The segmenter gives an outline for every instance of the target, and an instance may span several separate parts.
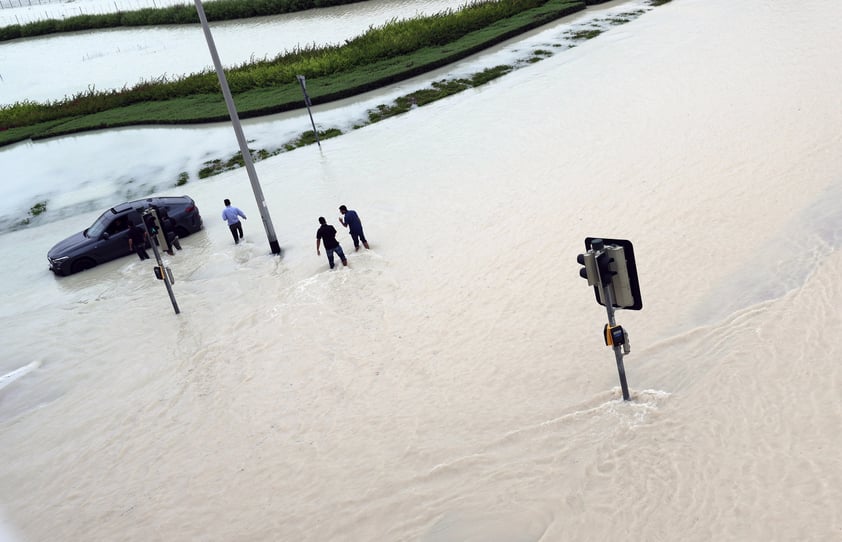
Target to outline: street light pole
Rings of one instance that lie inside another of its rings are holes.
[[[280,254],[281,250],[272,223],[267,204],[262,191],[247,144],[236,108],[208,24],[201,0],[194,0],[197,11],[214,65],[237,139],[244,162],[267,235],[272,253]]]

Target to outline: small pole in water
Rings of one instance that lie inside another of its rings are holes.
[[[311,111],[311,101],[306,90],[305,76],[301,75],[296,76],[300,84],[304,96],[305,102],[310,119],[316,141],[320,149],[320,143],[317,130],[314,121]]]
[[[622,346],[616,341],[612,339],[612,347],[614,351],[624,401],[630,400],[630,397],[624,368],[623,355],[624,357]],[[609,326],[608,331],[609,333],[617,327],[616,324],[614,310],[613,306],[614,302],[612,288],[605,287],[604,290],[606,294],[606,308]],[[620,339],[625,345],[625,337]],[[624,333],[621,327],[619,332]]]
[[[153,252],[156,258],[157,267],[155,271],[156,278],[163,280],[172,304],[176,316],[181,313],[174,295],[170,280],[169,269],[164,267],[158,248],[155,242],[153,232],[151,232],[145,218],[143,224],[143,225],[149,237]],[[148,208],[144,210],[138,208],[143,219],[149,214],[156,218],[156,225],[160,230],[161,226],[157,219],[157,213]]]

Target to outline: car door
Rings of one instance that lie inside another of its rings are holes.
[[[124,212],[113,216],[103,232],[92,248],[92,256],[98,262],[106,262],[130,254],[128,242],[128,222],[131,218],[129,212]]]

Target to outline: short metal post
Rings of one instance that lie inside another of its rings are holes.
[[[157,246],[145,220],[142,220],[144,227],[146,230],[149,237],[151,246],[156,259],[157,264],[162,274],[162,278],[166,288],[176,315],[180,314],[180,310],[176,301],[172,287],[170,283],[168,275],[164,266],[159,252]],[[160,223],[157,227],[161,228]]]
[[[317,130],[314,121],[311,111],[311,101],[308,94],[306,90],[305,76],[301,75],[296,75],[297,78],[301,86],[305,101],[305,103],[311,122],[311,123],[316,141],[320,149],[320,143]]]
[[[624,367],[622,345],[613,344],[613,349],[615,354],[616,362],[624,400],[629,401],[630,397],[627,384]],[[606,295],[606,307],[608,318],[609,328],[612,328],[616,325],[613,306],[614,302],[612,288],[609,286],[602,288]]]

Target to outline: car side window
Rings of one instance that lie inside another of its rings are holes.
[[[107,227],[106,232],[111,236],[115,235],[128,229],[128,225],[127,221],[126,216],[119,216]]]
[[[132,223],[139,227],[143,227],[143,220],[141,215],[136,211],[132,209],[126,216],[127,221]]]

